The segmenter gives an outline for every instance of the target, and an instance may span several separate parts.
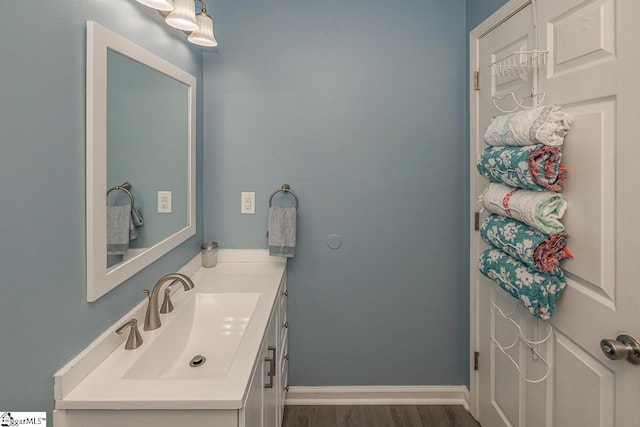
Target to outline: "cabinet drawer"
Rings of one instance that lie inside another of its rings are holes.
[[[288,359],[284,358],[283,358],[282,362],[281,371],[281,386],[280,391],[283,395],[286,391],[288,391]]]
[[[281,363],[281,362],[285,355],[287,355],[288,351],[288,335],[286,332],[285,334],[280,336],[278,343],[278,348],[277,361],[279,367]]]
[[[288,296],[288,289],[287,291],[286,280],[283,285],[280,289],[279,300],[279,310],[281,311],[285,310],[286,312],[286,307]]]
[[[280,372],[282,372],[284,368],[284,364],[285,360],[288,360],[288,343],[287,341],[283,341],[282,347],[282,351],[281,353],[278,361],[280,369]]]
[[[288,341],[288,329],[286,328],[282,328],[279,342],[281,346],[285,346]],[[285,354],[287,353],[282,353]]]
[[[280,370],[281,386],[284,387],[287,385],[286,379],[288,372],[288,364],[289,360],[285,357],[283,357],[279,368]],[[285,356],[287,356],[286,353]]]
[[[280,313],[280,319],[281,327],[282,327],[286,324],[288,319],[287,306],[285,303],[281,308]]]

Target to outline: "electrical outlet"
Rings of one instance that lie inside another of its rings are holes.
[[[157,213],[172,213],[172,191],[157,191]]]
[[[241,214],[255,214],[255,192],[241,192]]]

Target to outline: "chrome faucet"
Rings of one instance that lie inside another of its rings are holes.
[[[184,290],[187,291],[194,288],[194,284],[188,276],[178,273],[174,273],[163,276],[156,284],[150,294],[148,290],[144,290],[149,299],[143,328],[145,331],[158,329],[161,325],[161,322],[159,314],[159,309],[158,305],[159,295],[163,284],[170,281],[177,281],[182,283]]]

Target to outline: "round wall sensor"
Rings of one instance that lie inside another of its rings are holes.
[[[342,240],[340,235],[336,234],[331,234],[328,238],[327,243],[329,247],[329,248],[334,249],[334,250],[340,248],[342,244]]]

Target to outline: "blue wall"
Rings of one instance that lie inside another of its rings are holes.
[[[299,386],[340,385],[466,384],[468,380],[468,296],[466,238],[463,225],[465,200],[465,13],[465,1],[407,0],[371,0],[308,2],[278,1],[217,2],[209,7],[214,17],[220,48],[204,54],[205,84],[205,238],[219,241],[222,248],[266,248],[268,195],[286,181],[300,197],[298,249],[289,270],[290,383]],[[257,191],[256,215],[240,215],[240,191]],[[337,251],[327,248],[327,237],[334,232],[342,236],[343,244]]]
[[[466,18],[467,26],[466,24],[467,33],[472,30],[492,14],[505,4],[506,4],[508,0],[466,0]]]
[[[390,384],[462,384],[467,382],[468,314],[466,218],[468,168],[465,107],[466,53],[465,17],[468,31],[505,2],[494,0],[445,2],[430,0],[328,2],[218,2],[211,6],[221,46],[205,54],[206,112],[202,118],[202,84],[199,92],[198,143],[198,235],[93,304],[86,303],[84,254],[85,20],[93,19],[194,74],[203,82],[201,50],[187,46],[181,33],[167,29],[156,14],[130,0],[102,1],[53,0],[30,7],[20,0],[3,1],[3,24],[0,28],[1,90],[0,111],[0,238],[0,378],[0,410],[50,410],[53,405],[52,373],[143,298],[141,291],[197,253],[206,216],[206,237],[228,248],[264,247],[268,194],[287,181],[301,197],[298,256],[290,263],[291,380],[294,385]],[[257,191],[257,214],[239,215],[239,191]],[[330,233],[342,234],[343,246],[334,252],[325,245]],[[207,128],[203,154],[203,121]]]
[[[2,3],[2,24],[0,28],[0,55],[2,59],[0,85],[0,237],[0,410],[35,411],[51,410],[53,406],[53,373],[143,298],[142,290],[153,286],[159,277],[177,269],[197,253],[202,237],[202,175],[198,175],[198,234],[163,258],[162,265],[154,264],[96,302],[86,303],[85,257],[85,20],[93,20],[123,35],[195,75],[202,81],[202,49],[188,47],[183,34],[167,29],[158,16],[132,1],[62,0],[35,2],[9,0]],[[198,158],[202,159],[202,117],[198,131]]]

